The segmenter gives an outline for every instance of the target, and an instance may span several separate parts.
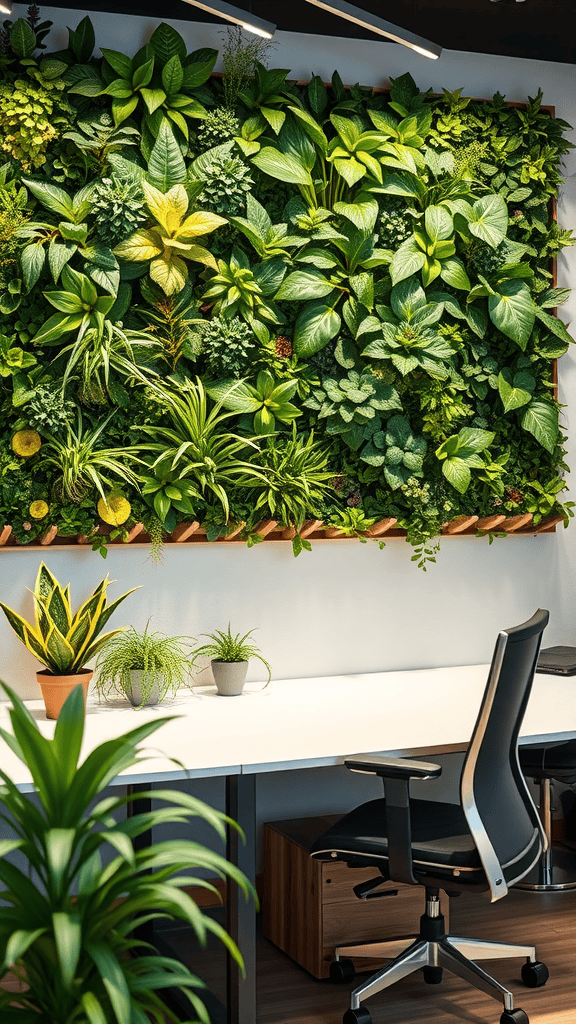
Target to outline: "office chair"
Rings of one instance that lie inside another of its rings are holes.
[[[552,744],[531,744],[521,746],[519,751],[520,765],[524,774],[539,784],[539,807],[542,824],[548,840],[548,844],[535,867],[517,884],[517,888],[534,891],[563,891],[576,888],[576,854],[559,843],[552,842],[552,810],[553,780],[572,786],[576,783],[576,740],[569,740],[560,743]]]
[[[420,968],[427,983],[440,983],[444,967],[504,1003],[500,1024],[529,1024],[525,1011],[514,1007],[512,993],[481,969],[475,960],[525,956],[521,976],[528,988],[543,985],[549,976],[546,966],[537,961],[534,947],[448,936],[440,910],[439,889],[452,896],[468,891],[489,891],[492,901],[498,900],[535,865],[547,841],[518,762],[517,742],[534,675],[542,634],[550,616],[541,609],[528,621],[498,634],[483,700],[462,769],[459,805],[409,799],[409,779],[437,778],[442,772],[438,765],[404,759],[361,754],[344,760],[349,770],[382,776],[386,797],[370,801],[350,812],[313,843],[311,857],[343,860],[351,867],[375,866],[381,875],[354,888],[358,898],[375,898],[377,885],[388,880],[425,886],[425,914],[421,917],[419,935],[408,945],[403,941],[337,948],[331,970],[333,980],[352,980],[355,971],[352,958],[381,956],[392,961],[351,992],[350,1008],[344,1015],[342,1024],[372,1024],[371,1014],[361,1000],[379,992]]]

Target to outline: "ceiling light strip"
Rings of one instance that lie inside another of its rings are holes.
[[[191,5],[199,8],[208,13],[240,25],[248,31],[265,38],[272,38],[276,30],[276,25],[228,3],[223,0],[213,0],[209,3],[201,0],[183,0]]]
[[[431,59],[437,59],[442,52],[442,47],[399,26],[393,24],[367,11],[341,0],[307,0],[307,2],[327,12],[349,21],[363,28],[381,35],[398,43],[409,47],[421,54]]]

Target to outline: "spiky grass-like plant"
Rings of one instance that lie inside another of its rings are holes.
[[[185,683],[191,667],[190,658],[190,641],[185,636],[167,636],[159,632],[149,632],[148,623],[142,633],[131,626],[102,645],[96,664],[98,674],[96,687],[104,697],[114,693],[130,696],[132,692],[132,671],[142,671],[140,706],[146,703],[153,691],[157,691],[159,703],[169,694],[173,695]]]
[[[271,678],[271,668],[268,662],[261,654],[258,647],[247,639],[255,632],[253,628],[243,635],[239,633],[232,636],[230,622],[226,631],[217,630],[213,633],[200,634],[207,637],[210,642],[194,649],[192,660],[194,664],[200,656],[206,656],[217,661],[233,663],[243,662],[254,658],[260,661],[266,668],[268,672],[267,686]]]
[[[202,981],[176,960],[160,956],[134,934],[141,925],[155,917],[183,921],[190,926],[203,946],[210,931],[222,941],[236,961],[242,964],[240,952],[226,931],[202,912],[183,887],[198,885],[216,891],[205,879],[193,877],[197,868],[207,868],[210,874],[235,881],[247,895],[254,892],[245,876],[222,856],[193,841],[169,840],[134,850],[133,840],[158,824],[203,819],[224,839],[227,824],[236,827],[226,816],[188,794],[170,789],[98,798],[115,777],[147,757],[137,746],[170,719],[157,719],[98,746],[79,764],[84,725],[82,687],[74,688],[59,715],[52,741],[44,737],[27,708],[9,687],[1,683],[13,706],[9,710],[13,733],[0,728],[0,736],[32,774],[36,794],[29,796],[0,768],[2,817],[14,836],[0,841],[0,878],[4,903],[0,908],[0,979],[11,969],[29,988],[21,992],[0,991],[0,1019],[6,1024],[177,1024],[178,1018],[166,1006],[160,994],[165,987],[178,987],[190,998],[190,1024],[211,1024],[201,996]],[[164,806],[117,821],[112,817],[136,799],[159,799]],[[30,873],[6,859],[15,850],[27,859]],[[100,853],[111,846],[116,856],[103,868]]]

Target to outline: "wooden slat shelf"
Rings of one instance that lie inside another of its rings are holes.
[[[480,532],[507,533],[511,535],[531,535],[554,532],[557,526],[565,520],[560,516],[556,515],[545,518],[535,525],[531,513],[525,513],[514,516],[494,515],[482,518],[472,515],[459,517],[442,526],[441,537],[475,536]],[[90,545],[90,539],[84,535],[59,536],[55,525],[49,525],[43,534],[28,544],[21,543],[15,537],[10,525],[0,526],[0,551],[26,550],[31,548],[48,547],[55,549]],[[172,534],[165,537],[163,544],[176,544],[246,542],[241,535],[244,524],[237,524],[227,537],[221,537],[213,542],[207,541],[206,530],[196,521],[178,525]],[[300,531],[300,535],[311,540],[351,540],[340,529],[325,526],[320,520],[308,520]],[[291,541],[296,534],[295,528],[283,528],[274,520],[261,520],[254,532],[260,535],[264,541]],[[373,524],[362,536],[372,539],[406,536],[406,531],[396,526],[397,519],[387,517]],[[130,528],[126,542],[119,538],[109,541],[109,547],[150,546],[151,540],[142,523],[136,523]],[[105,535],[107,528],[101,528],[97,535]]]

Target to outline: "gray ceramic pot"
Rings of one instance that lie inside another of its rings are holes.
[[[247,671],[248,665],[248,661],[238,662],[228,662],[213,660],[211,663],[212,670],[217,689],[219,695],[227,696],[240,695],[242,692]]]
[[[131,674],[132,690],[127,695],[129,701],[135,707],[155,705],[160,702],[162,695],[162,688],[160,682],[154,683],[147,698],[143,705],[142,696],[142,678],[144,674],[142,670],[132,670]]]

